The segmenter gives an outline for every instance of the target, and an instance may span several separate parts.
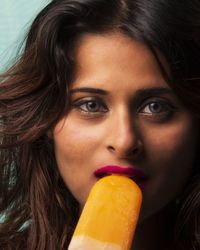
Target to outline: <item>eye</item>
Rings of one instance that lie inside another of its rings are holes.
[[[157,115],[170,114],[173,110],[174,109],[173,106],[165,101],[151,101],[149,102],[144,105],[143,106],[140,110],[140,113],[148,115]]]
[[[81,105],[80,106],[81,109],[87,112],[104,112],[105,109],[101,103],[96,101],[88,101],[86,102]]]
[[[106,106],[103,102],[102,100],[95,99],[91,99],[89,100],[80,100],[74,103],[73,106],[76,108],[81,110],[82,112],[94,114],[97,113],[107,112],[108,110]]]

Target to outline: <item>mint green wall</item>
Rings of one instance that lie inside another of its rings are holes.
[[[50,0],[0,0],[0,72],[4,70],[9,61],[12,59],[16,52],[19,47],[21,41],[22,41],[23,37],[31,23],[31,22],[40,10],[50,2]]]

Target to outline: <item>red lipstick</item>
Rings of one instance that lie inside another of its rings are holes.
[[[94,174],[97,178],[101,178],[105,176],[115,174],[122,175],[126,176],[130,178],[138,184],[138,187],[139,185],[141,189],[144,189],[147,182],[147,176],[139,169],[135,168],[131,166],[129,167],[125,167],[113,165],[106,165],[108,166],[103,166],[97,169],[94,173]]]

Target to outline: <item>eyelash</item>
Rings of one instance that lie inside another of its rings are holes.
[[[167,116],[171,114],[175,111],[175,107],[170,103],[166,101],[162,100],[149,100],[148,102],[144,103],[140,109],[139,108],[139,112],[145,115],[149,115],[153,116],[158,115],[165,115]],[[155,112],[151,112],[151,108],[153,108],[153,105],[159,105],[159,107],[163,110]],[[147,108],[147,106],[150,112],[144,111]]]
[[[175,108],[172,104],[166,101],[162,100],[148,100],[148,102],[146,101],[142,106],[137,109],[137,112],[143,115],[150,116],[162,116],[167,117],[174,112]],[[97,98],[93,98],[91,99],[85,99],[77,101],[74,102],[72,106],[78,110],[80,110],[82,113],[83,114],[87,116],[98,116],[104,114],[109,111],[109,110],[105,104],[101,99]],[[152,112],[153,105],[159,105],[161,109],[161,111],[156,112]],[[97,105],[96,110],[93,111],[89,110],[89,104]],[[149,111],[150,112],[146,111],[143,110],[148,109]]]
[[[109,110],[108,109],[104,103],[103,101],[98,98],[94,98],[96,99],[86,99],[85,101],[85,99],[78,101],[76,101],[73,105],[73,107],[81,111],[83,114],[92,116],[97,115],[101,115],[99,114],[105,113]],[[89,111],[89,107],[88,105],[90,104],[97,104],[98,106],[98,110],[94,111]]]

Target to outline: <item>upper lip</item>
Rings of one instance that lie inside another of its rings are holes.
[[[98,168],[94,173],[97,178],[100,178],[107,175],[115,174],[122,175],[132,178],[138,182],[139,182],[143,181],[147,179],[147,175],[142,171],[139,169],[132,166],[126,167],[114,165],[106,165],[108,166],[103,166]]]

